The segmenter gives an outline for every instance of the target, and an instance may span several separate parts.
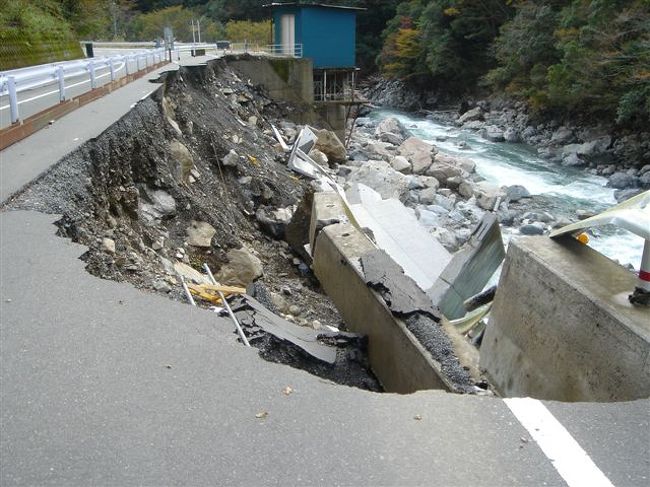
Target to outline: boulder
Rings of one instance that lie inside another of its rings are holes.
[[[395,170],[387,163],[383,161],[370,161],[361,167],[352,172],[348,179],[348,183],[361,183],[373,189],[380,194],[383,199],[397,198],[404,202],[408,196],[408,180],[406,176]]]
[[[463,114],[457,119],[456,124],[460,126],[465,124],[468,122],[483,120],[484,118],[484,112],[479,106],[467,111]]]
[[[416,137],[410,137],[401,144],[398,149],[399,154],[407,158],[411,162],[414,174],[423,174],[433,162],[433,158],[436,151],[435,147]]]
[[[586,161],[582,159],[575,153],[570,153],[563,157],[561,165],[569,167],[581,167],[586,165]]]
[[[398,146],[405,140],[402,136],[395,134],[387,132],[382,134],[381,133],[380,140],[387,143],[388,143],[392,145]]]
[[[176,214],[176,203],[173,197],[168,193],[162,190],[145,190],[145,194],[150,202],[146,202],[142,197],[138,201],[138,212],[145,224],[152,225],[159,224],[163,218]]]
[[[512,202],[516,202],[522,199],[526,198],[530,198],[531,196],[528,190],[524,186],[518,185],[512,185],[507,187],[505,193],[508,200]]]
[[[462,157],[453,156],[448,154],[437,153],[434,158],[434,162],[443,163],[460,167],[464,171],[470,174],[474,173],[476,169],[476,163],[470,159]]]
[[[103,238],[101,244],[101,249],[102,251],[112,255],[116,253],[116,245],[114,240],[110,238]]]
[[[225,285],[232,285],[245,287],[263,275],[263,269],[261,261],[249,251],[243,247],[239,249],[232,249],[227,253],[228,263],[222,266],[216,277],[217,281]]]
[[[499,197],[503,198],[505,195],[499,186],[493,184],[485,181],[483,181],[475,184],[475,194],[477,198],[477,203],[479,207],[489,211],[493,210]]]
[[[459,247],[458,241],[455,235],[448,229],[442,226],[438,226],[430,232],[445,248],[447,250],[452,253],[457,251]]]
[[[614,191],[614,196],[617,202],[621,203],[643,192],[642,188],[632,188],[628,189],[622,189]]]
[[[392,143],[399,146],[407,137],[407,131],[400,121],[393,117],[389,117],[382,120],[375,129],[375,136],[381,140]],[[384,135],[389,134],[387,138],[391,140],[385,140]]]
[[[426,205],[431,205],[435,203],[436,199],[436,188],[426,188],[419,192],[419,203]]]
[[[193,158],[188,148],[177,140],[172,140],[169,144],[169,153],[174,165],[174,175],[177,181],[181,183],[187,184],[189,181],[190,172],[194,166]]]
[[[240,158],[236,151],[235,151],[231,149],[227,155],[222,158],[222,164],[225,166],[236,166],[240,163]]]
[[[485,122],[477,120],[475,120],[466,123],[462,125],[462,128],[465,129],[477,131],[483,129],[485,125]]]
[[[551,136],[551,143],[555,145],[559,145],[566,144],[570,142],[575,138],[573,130],[563,126],[557,129]]]
[[[638,184],[638,178],[624,172],[619,171],[611,175],[608,179],[607,186],[618,189],[623,189],[636,187]]]
[[[446,186],[448,178],[453,178],[458,176],[463,177],[463,171],[458,167],[449,164],[441,163],[434,163],[427,169],[426,174],[435,178],[439,181],[441,185]]]
[[[187,243],[194,247],[207,248],[211,247],[212,238],[216,232],[215,228],[207,222],[198,221],[192,220],[190,226],[186,229],[187,237]]]
[[[316,132],[317,137],[318,137],[314,148],[320,151],[326,155],[329,161],[340,163],[344,163],[347,159],[347,151],[343,144],[335,133],[325,129],[323,129]]]
[[[329,161],[327,155],[317,149],[312,149],[309,154],[309,155],[314,161],[315,162],[324,167],[327,167]]]
[[[650,188],[650,171],[642,173],[638,180],[640,184],[643,188]]]
[[[543,235],[545,231],[544,223],[538,222],[534,222],[527,224],[523,225],[519,228],[519,232],[524,235]]]
[[[412,169],[411,163],[403,156],[397,156],[392,159],[390,163],[393,168],[397,171],[405,174],[410,173]]]
[[[512,128],[513,127],[508,127],[504,132],[503,137],[504,135],[504,140],[509,143],[517,143],[521,141],[519,134],[516,129]]]
[[[505,141],[504,133],[501,129],[494,125],[490,125],[482,130],[481,135],[484,139],[494,142],[501,142]]]
[[[473,186],[470,182],[466,181],[462,181],[458,187],[458,193],[465,198],[469,199],[470,198],[475,195],[474,194],[474,190]]]

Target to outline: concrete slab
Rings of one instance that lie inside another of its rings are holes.
[[[368,196],[366,190],[358,195],[363,203],[349,205],[355,219],[361,227],[366,227],[371,230],[378,247],[387,252],[404,270],[405,274],[412,278],[423,290],[429,289],[451,260],[450,254],[417,220],[414,214],[407,209],[400,201],[395,199],[379,200]]]

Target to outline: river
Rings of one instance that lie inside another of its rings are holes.
[[[409,114],[383,109],[372,111],[368,118],[378,120],[391,116],[399,119],[413,135],[433,144],[442,152],[469,158],[475,162],[477,173],[487,180],[499,185],[522,185],[533,195],[545,195],[550,214],[558,213],[575,216],[575,211],[579,209],[600,212],[615,204],[614,189],[606,187],[606,179],[583,170],[564,167],[538,157],[534,148],[523,144],[491,142],[480,137],[478,133]],[[590,246],[610,258],[624,265],[631,264],[638,272],[644,242],[642,238],[622,229],[608,225],[590,231]],[[503,228],[504,240],[508,241],[513,234],[518,234],[516,229]],[[458,146],[464,142],[464,149]]]

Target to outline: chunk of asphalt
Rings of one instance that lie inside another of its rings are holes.
[[[250,296],[242,295],[234,299],[231,307],[237,318],[247,325],[254,325],[282,340],[286,340],[297,346],[310,355],[317,359],[330,364],[335,364],[337,352],[336,348],[326,346],[318,342],[319,333],[313,330],[296,326],[274,314],[258,301]]]
[[[405,274],[403,269],[384,251],[380,249],[374,249],[361,256],[361,264],[367,285],[379,292],[389,308],[394,315],[403,317],[415,313],[425,314],[437,322],[440,318],[439,310],[433,306],[431,300],[415,281]]]

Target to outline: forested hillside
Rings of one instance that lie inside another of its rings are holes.
[[[459,95],[478,90],[504,94],[526,101],[531,110],[560,117],[567,115],[600,118],[614,123],[638,126],[648,123],[650,111],[650,2],[646,0],[575,0],[529,1],[477,0],[410,0],[398,4],[396,15],[388,24],[384,34],[384,45],[378,60],[382,73],[387,77],[405,80],[413,86]]]

